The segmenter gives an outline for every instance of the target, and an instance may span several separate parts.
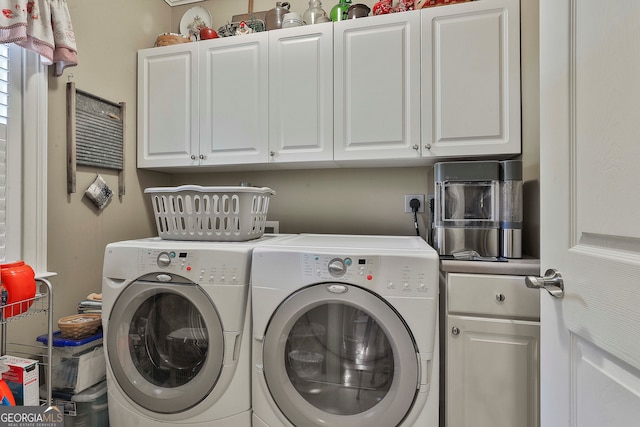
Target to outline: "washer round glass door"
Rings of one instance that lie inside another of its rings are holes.
[[[419,380],[419,360],[413,338],[400,316],[381,298],[363,288],[339,283],[325,283],[304,288],[293,294],[281,304],[271,318],[264,337],[263,358],[265,380],[275,402],[284,415],[295,425],[319,426],[338,425],[368,426],[375,425],[395,426],[401,422],[410,410],[416,397]]]
[[[137,281],[127,287],[119,296],[110,315],[107,337],[107,348],[110,365],[117,382],[133,402],[155,413],[178,413],[191,408],[207,397],[216,384],[223,366],[224,337],[221,323],[215,306],[202,289],[194,284],[184,284]]]

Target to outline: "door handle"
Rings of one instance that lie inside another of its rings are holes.
[[[540,289],[544,289],[552,296],[556,298],[562,298],[564,295],[564,283],[561,275],[556,269],[548,269],[545,273],[544,277],[526,276],[525,283],[528,288]]]

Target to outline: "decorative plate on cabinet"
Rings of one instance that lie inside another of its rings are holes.
[[[174,6],[180,5],[197,2],[203,1],[205,0],[165,0],[166,3],[173,7]]]
[[[197,40],[199,37],[199,30],[203,27],[211,27],[212,18],[209,12],[201,6],[197,6],[187,10],[181,19],[180,24],[180,33],[186,37]]]

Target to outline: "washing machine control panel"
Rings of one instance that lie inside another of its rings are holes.
[[[418,293],[423,296],[437,292],[437,283],[430,283],[428,269],[424,268],[425,263],[424,259],[407,257],[379,257],[381,256],[310,254],[302,254],[302,274],[305,282],[337,281],[354,284],[386,294],[392,294],[405,295],[409,293]]]
[[[377,257],[338,256],[325,254],[303,254],[302,258],[303,276],[309,280],[330,280],[341,279],[355,282],[359,282],[369,277],[372,279],[377,272]]]
[[[249,267],[248,258],[225,252],[176,250],[169,249],[150,249],[146,248],[138,250],[138,270],[140,274],[146,274],[155,271],[166,280],[167,275],[175,274],[186,278],[196,283],[205,285],[209,284],[216,285],[242,285],[248,283]]]

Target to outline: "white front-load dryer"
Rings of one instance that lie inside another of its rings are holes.
[[[253,253],[252,271],[253,329],[253,427],[308,426],[401,426],[438,427],[439,390],[438,323],[438,278],[439,262],[437,252],[419,237],[324,235],[303,234],[259,247]]]
[[[152,238],[112,243],[106,246],[103,273],[103,311],[102,318],[107,366],[107,383],[110,425],[115,427],[136,426],[251,426],[250,319],[249,291],[251,256],[254,247],[285,236],[266,235],[261,238],[245,242],[210,242],[174,241]]]

